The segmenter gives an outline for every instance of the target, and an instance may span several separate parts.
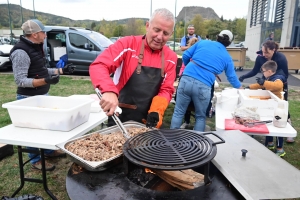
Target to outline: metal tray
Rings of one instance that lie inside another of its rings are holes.
[[[109,127],[80,137],[72,139],[68,141],[55,145],[55,146],[59,148],[71,156],[72,161],[88,170],[89,171],[103,171],[119,163],[123,160],[123,155],[122,153],[107,160],[103,161],[87,161],[66,149],[65,147],[69,144],[75,141],[88,137],[93,134],[97,133],[102,134],[109,134],[115,132],[120,131],[119,127],[117,125],[110,127]],[[123,123],[124,127],[127,128],[144,128],[145,126],[144,124],[132,121],[128,121],[128,122]]]

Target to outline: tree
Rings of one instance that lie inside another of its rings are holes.
[[[236,32],[235,32],[237,36],[237,38],[239,41],[243,41],[245,40],[246,26],[246,19],[242,18],[241,19],[237,19],[236,26]]]
[[[213,37],[211,38],[214,39],[216,35],[220,33],[223,29],[224,31],[224,24],[220,21],[215,20],[211,20],[206,24],[207,26],[206,25],[207,30],[207,34],[210,35],[215,36]]]
[[[193,24],[195,29],[195,34],[202,36],[204,36],[206,32],[205,28],[205,24],[203,19],[201,15],[199,14],[197,14],[192,20],[190,24]]]
[[[95,26],[96,28],[96,23],[94,22],[92,22],[91,25],[91,30],[94,30]]]

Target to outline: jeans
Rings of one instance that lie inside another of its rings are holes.
[[[283,148],[283,137],[276,137],[276,147],[279,148]],[[269,142],[273,142],[273,137],[271,136],[266,136],[265,142],[265,146],[267,146]]]
[[[184,115],[189,105],[190,101],[193,101],[195,109],[195,118],[196,122],[193,130],[200,131],[204,131],[206,122],[206,110],[208,106],[210,100],[211,92],[211,86],[208,86],[198,80],[188,76],[182,75],[177,91],[176,103],[174,111],[171,122],[171,129],[179,129]]]
[[[29,161],[32,163],[30,164],[33,164],[40,161],[41,159],[40,154],[28,153],[29,159],[33,159]],[[30,97],[32,96],[30,96],[17,94],[16,99],[19,100],[24,99]],[[47,155],[53,153],[53,150],[49,150],[45,149],[44,152]],[[33,150],[38,150],[38,148],[28,147],[25,148]],[[47,95],[49,94],[44,94]]]

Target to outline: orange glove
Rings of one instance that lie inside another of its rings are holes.
[[[146,127],[154,127],[159,128],[161,127],[164,114],[164,113],[167,108],[169,103],[165,97],[157,96],[155,96],[152,101],[150,108],[148,112]]]

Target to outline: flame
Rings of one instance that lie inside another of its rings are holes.
[[[150,173],[155,174],[153,171],[148,168],[145,168],[145,172],[148,173]]]

